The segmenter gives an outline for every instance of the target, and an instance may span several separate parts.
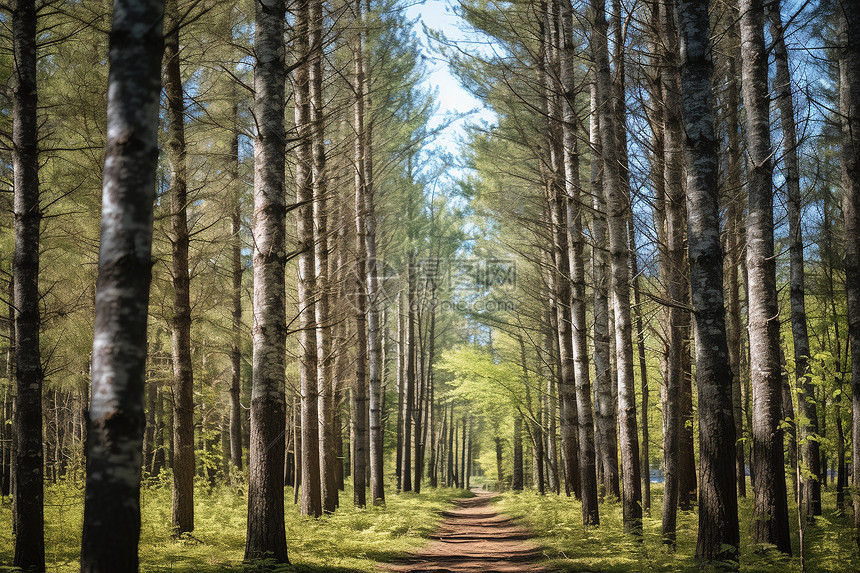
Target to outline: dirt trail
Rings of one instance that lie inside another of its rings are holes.
[[[538,546],[529,542],[530,536],[528,531],[514,524],[509,517],[496,513],[490,501],[497,494],[475,490],[476,497],[455,500],[456,508],[443,513],[444,520],[439,529],[430,538],[435,540],[400,563],[384,565],[384,570],[399,572],[496,572],[500,573],[515,572],[545,573],[549,571],[536,563],[540,556]]]

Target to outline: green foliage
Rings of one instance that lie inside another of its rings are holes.
[[[671,553],[662,542],[661,529],[662,486],[652,483],[652,514],[643,519],[643,535],[641,543],[622,532],[622,510],[619,503],[607,502],[600,506],[601,526],[586,529],[582,524],[581,505],[576,499],[559,496],[541,496],[533,491],[504,493],[498,503],[499,509],[519,519],[533,531],[550,560],[549,565],[564,571],[588,571],[597,573],[674,572],[708,571],[708,567],[700,568],[695,556],[698,517],[694,511],[678,513],[677,550]],[[806,572],[839,572],[859,569],[860,554],[852,540],[849,518],[837,517],[833,510],[835,493],[827,492],[822,495],[826,514],[806,529],[805,552]],[[777,551],[759,548],[754,545],[749,534],[753,512],[752,498],[741,498],[739,507],[741,539],[741,572],[753,573],[779,571],[784,573],[801,572],[796,528],[792,530],[794,557],[787,557]],[[796,507],[790,507],[792,514],[791,523],[796,524]]]
[[[265,563],[243,564],[247,505],[246,498],[234,488],[222,486],[211,489],[200,487],[195,492],[195,531],[175,541],[171,536],[171,491],[168,479],[141,490],[142,522],[140,548],[141,572],[164,571],[206,573],[234,571],[375,571],[376,563],[390,561],[425,542],[427,535],[435,529],[441,513],[452,499],[466,494],[461,490],[441,488],[419,494],[388,495],[386,506],[357,509],[351,505],[352,494],[348,484],[337,513],[317,519],[300,516],[296,506],[289,504],[286,509],[286,534],[292,566],[274,569]],[[80,570],[78,561],[83,514],[83,490],[69,481],[46,487],[46,556],[49,571],[71,572]],[[13,548],[11,507],[5,499],[0,511],[0,564],[11,563]],[[293,497],[292,488],[285,491],[288,501]]]

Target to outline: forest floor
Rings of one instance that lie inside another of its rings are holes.
[[[420,573],[445,571],[458,573],[475,572],[543,572],[548,571],[537,563],[542,553],[537,545],[529,541],[531,536],[529,531],[513,522],[510,517],[496,511],[491,502],[498,494],[475,489],[475,497],[455,500],[456,508],[443,512],[443,521],[437,531],[431,535],[432,542],[421,550],[412,554],[403,561],[382,567],[387,571]]]

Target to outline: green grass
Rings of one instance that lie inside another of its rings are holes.
[[[352,503],[352,492],[348,485],[346,492],[341,492],[341,506],[335,514],[317,519],[302,517],[293,503],[293,490],[287,487],[286,531],[291,567],[277,568],[278,571],[341,572],[374,571],[377,563],[390,561],[425,543],[427,536],[437,527],[441,511],[448,507],[450,500],[468,494],[462,490],[450,489],[427,490],[421,494],[388,494],[385,508],[355,509]],[[172,540],[170,527],[171,493],[169,484],[162,483],[143,488],[141,495],[142,515],[140,558],[142,572],[204,573],[272,570],[276,568],[260,566],[254,567],[242,565],[246,525],[247,498],[237,489],[222,485],[211,490],[202,486],[195,489],[195,529],[192,536],[179,541]],[[49,572],[77,573],[83,510],[83,487],[65,483],[46,487],[45,517],[46,555]],[[0,571],[10,570],[13,555],[12,518],[10,504],[7,497],[0,508]]]
[[[548,565],[562,571],[613,573],[698,571],[694,557],[697,531],[697,514],[693,512],[678,512],[677,550],[671,553],[663,545],[660,532],[661,526],[662,486],[652,486],[652,516],[644,518],[642,542],[636,542],[632,536],[622,534],[622,510],[619,502],[600,504],[600,527],[585,529],[582,524],[581,505],[575,499],[552,495],[541,496],[533,492],[507,492],[497,499],[497,509],[516,518],[534,533],[548,560]],[[805,570],[812,573],[860,571],[860,555],[851,535],[850,517],[835,516],[835,493],[828,492],[823,495],[824,515],[816,520],[816,525],[807,527],[805,545]],[[801,571],[798,552],[796,507],[790,507],[794,558],[786,557],[774,550],[757,552],[749,534],[752,515],[752,498],[741,499],[740,509],[741,555],[741,571],[753,573],[778,571],[788,573]]]
[[[170,483],[164,480],[143,488],[141,497],[143,518],[140,548],[141,571],[184,573],[246,572],[267,570],[340,573],[374,571],[378,562],[391,562],[425,543],[451,499],[469,494],[459,489],[427,489],[421,494],[389,494],[385,508],[354,509],[351,489],[341,493],[341,506],[335,514],[317,519],[301,517],[292,502],[293,490],[287,487],[286,527],[291,567],[281,568],[242,565],[246,520],[246,499],[241,489],[222,485],[211,490],[201,484],[195,491],[195,530],[190,537],[175,542],[170,535]],[[615,501],[601,504],[601,526],[585,530],[581,523],[581,505],[574,499],[554,495],[540,496],[533,492],[505,493],[497,500],[498,509],[515,517],[533,531],[551,567],[564,571],[612,573],[696,571],[694,556],[698,516],[692,512],[679,512],[677,552],[670,552],[662,545],[660,533],[661,486],[652,487],[652,517],[645,518],[641,543],[622,533],[621,506]],[[77,573],[83,508],[83,487],[69,482],[46,487],[46,549],[49,572]],[[817,573],[860,570],[860,557],[851,536],[849,518],[834,515],[835,493],[824,493],[825,515],[806,531],[806,571]],[[795,557],[787,558],[775,552],[756,552],[748,534],[752,511],[751,499],[741,500],[741,569],[745,572],[800,572],[794,506],[791,525]],[[10,500],[6,497],[0,506],[0,571],[10,571],[13,549]]]

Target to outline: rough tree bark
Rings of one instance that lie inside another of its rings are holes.
[[[34,0],[15,0],[12,5],[12,25],[14,66],[12,76],[13,118],[13,142],[12,151],[14,195],[15,241],[12,269],[14,298],[16,305],[14,316],[16,339],[16,388],[14,430],[17,439],[14,468],[14,509],[15,552],[13,564],[24,571],[45,571],[43,488],[42,397],[43,373],[40,355],[39,237],[42,214],[39,202],[37,92],[37,14]]]
[[[562,106],[562,135],[565,184],[568,253],[569,257],[571,288],[571,326],[573,362],[578,420],[579,464],[583,525],[599,525],[595,453],[594,426],[588,355],[585,286],[586,282],[583,255],[583,242],[581,188],[579,172],[580,163],[575,130],[576,117],[574,103],[576,94],[574,66],[573,21],[573,9],[570,0],[561,0],[560,16],[562,33],[560,57],[561,62]]]
[[[339,502],[335,468],[336,464],[334,414],[334,381],[332,363],[332,342],[330,318],[329,244],[327,195],[328,189],[325,143],[323,77],[322,63],[323,57],[323,0],[311,0],[309,10],[309,84],[312,158],[313,242],[315,274],[316,302],[315,306],[316,336],[319,448],[319,463],[322,510],[328,513],[334,512]]]
[[[195,471],[194,450],[194,435],[193,370],[191,356],[191,326],[190,279],[188,266],[189,240],[187,217],[187,175],[185,129],[185,107],[180,65],[179,29],[182,23],[175,1],[170,1],[167,8],[164,62],[165,62],[164,87],[167,103],[168,144],[167,153],[170,166],[170,207],[171,217],[172,279],[174,295],[172,325],[173,407],[174,430],[173,435],[173,453],[172,526],[174,536],[193,531],[194,526],[193,484]]]
[[[302,439],[302,469],[301,514],[318,517],[322,512],[320,462],[320,438],[317,370],[318,366],[316,310],[317,296],[315,276],[314,230],[313,131],[311,111],[310,65],[310,0],[299,0],[295,5],[295,30],[294,45],[300,62],[295,71],[295,121],[297,132],[295,179],[296,179],[298,278],[297,286],[299,335],[299,370],[301,401]]]
[[[615,333],[618,382],[618,411],[620,434],[620,447],[624,482],[622,502],[624,527],[627,532],[640,533],[642,513],[638,434],[636,413],[628,259],[628,249],[626,225],[630,210],[629,198],[625,197],[620,185],[615,146],[615,134],[611,112],[605,106],[600,108],[599,129],[604,162],[604,173],[603,188],[607,203],[609,246],[611,265],[611,287],[615,320]],[[595,65],[597,102],[610,102],[610,75],[607,45],[607,30],[604,0],[592,0],[593,14],[592,36],[591,41]]]
[[[602,472],[601,495],[607,495],[616,499],[620,498],[618,458],[616,405],[613,400],[609,330],[609,307],[608,286],[609,274],[606,220],[606,205],[602,189],[602,167],[596,82],[592,82],[591,89],[590,141],[592,150],[591,165],[591,191],[593,207],[592,228],[594,244],[592,258],[594,285],[593,291],[595,395],[594,407],[595,413],[596,445]]]
[[[369,401],[369,474],[371,498],[374,505],[380,505],[385,503],[384,480],[384,454],[383,443],[384,425],[382,407],[383,397],[381,381],[384,363],[382,356],[380,322],[380,304],[378,278],[379,272],[376,243],[376,228],[377,224],[372,176],[372,133],[370,121],[365,121],[364,130],[358,136],[364,138],[362,195],[365,221],[366,272],[365,283],[367,298]],[[363,80],[361,92],[366,109],[370,90],[370,79],[366,64],[362,60]]]
[[[702,560],[737,563],[739,542],[738,512],[734,466],[735,429],[732,398],[733,376],[730,366],[725,321],[723,286],[723,257],[720,241],[718,166],[718,147],[714,124],[713,67],[708,4],[693,0],[679,0],[678,11],[681,51],[681,82],[683,106],[687,178],[688,253],[696,345],[696,376],[699,398],[700,454],[699,528],[696,555]]]
[[[285,344],[286,330],[285,309],[286,213],[285,192],[285,138],[284,121],[286,68],[284,42],[285,9],[283,0],[267,0],[255,4],[255,40],[256,64],[254,81],[255,93],[254,107],[258,128],[254,152],[253,281],[253,359],[249,460],[248,514],[245,554],[246,561],[269,556],[279,562],[288,562],[285,535],[283,473],[285,449]]]
[[[115,0],[113,7],[113,22],[110,37],[110,63],[107,118],[108,124],[102,199],[102,221],[96,293],[91,392],[87,438],[87,474],[81,556],[81,573],[108,573],[137,570],[140,527],[139,491],[144,427],[144,387],[149,289],[151,277],[151,246],[156,177],[159,104],[163,47],[164,0]]]
[[[664,169],[665,192],[664,196],[665,248],[661,262],[665,267],[661,273],[670,303],[665,309],[667,335],[665,346],[664,439],[664,499],[662,515],[662,534],[665,543],[674,547],[681,482],[681,406],[684,371],[682,357],[685,338],[683,310],[679,306],[685,298],[686,282],[684,276],[684,230],[685,212],[683,178],[683,139],[681,79],[679,57],[679,37],[673,5],[662,5],[659,18],[662,41],[662,69],[660,75],[662,82]]]
[[[353,472],[354,502],[357,507],[366,506],[367,460],[367,451],[365,447],[367,440],[368,411],[367,382],[367,308],[366,275],[367,260],[364,194],[363,188],[366,179],[365,170],[365,120],[363,34],[360,32],[356,34],[353,50],[353,86],[355,98],[353,104],[354,126],[354,173],[355,237],[356,267],[354,288],[356,293],[355,319],[357,339],[356,376],[351,393],[352,400],[350,406],[354,441]],[[362,11],[361,0],[355,0],[355,19],[359,22]]]
[[[748,176],[747,261],[749,300],[750,367],[753,393],[753,462],[755,470],[754,494],[755,499],[753,535],[756,542],[774,545],[785,553],[791,553],[783,455],[783,431],[780,426],[781,414],[781,366],[779,356],[779,326],[774,254],[773,217],[772,153],[770,135],[768,85],[768,64],[764,33],[764,6],[762,0],[741,0],[740,31],[743,57],[742,76],[743,93],[746,111],[746,141],[750,167]]]
[[[736,456],[735,463],[738,496],[746,497],[746,472],[745,449],[743,440],[744,429],[741,358],[743,343],[740,296],[739,267],[743,258],[742,253],[743,249],[741,227],[742,209],[740,205],[740,198],[742,167],[739,124],[740,83],[738,75],[739,42],[735,10],[731,11],[732,16],[728,31],[730,42],[727,66],[727,77],[726,114],[728,155],[725,191],[727,196],[726,235],[727,250],[725,258],[725,267],[728,273],[728,288],[727,329],[730,363],[734,376],[734,382],[732,391],[734,417],[736,432]]]
[[[405,325],[404,354],[406,362],[403,382],[404,386],[403,423],[402,464],[401,468],[402,492],[412,491],[412,453],[415,392],[416,371],[415,340],[415,319],[416,293],[415,261],[414,253],[410,252],[408,259]],[[412,211],[410,198],[410,216]]]
[[[554,329],[557,339],[558,351],[557,380],[563,472],[566,494],[580,495],[580,474],[576,433],[578,425],[574,371],[573,342],[571,326],[571,288],[566,213],[565,175],[563,137],[561,59],[560,0],[552,0],[542,4],[544,11],[544,76],[545,84],[544,103],[547,114],[547,166],[543,171],[546,178],[549,207],[549,225],[553,243],[552,258],[553,269],[551,286],[555,303]],[[554,431],[547,448],[551,458],[555,463]]]

